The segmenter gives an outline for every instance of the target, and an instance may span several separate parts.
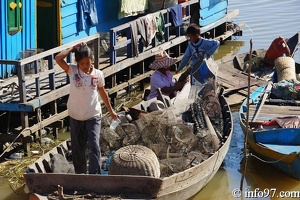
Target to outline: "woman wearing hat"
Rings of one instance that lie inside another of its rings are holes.
[[[184,81],[178,82],[173,79],[173,77],[170,71],[170,66],[174,64],[177,60],[177,58],[172,58],[164,51],[163,51],[159,54],[155,55],[155,61],[148,67],[151,69],[155,70],[151,77],[150,84],[150,93],[147,98],[147,100],[149,100],[158,96],[158,92],[157,89],[161,90],[162,94],[166,95],[172,98],[176,95],[176,91],[180,91],[187,82],[188,82],[189,78],[187,77]]]

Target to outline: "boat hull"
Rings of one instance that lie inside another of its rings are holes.
[[[239,111],[239,118],[241,127],[244,134],[247,134],[247,142],[250,147],[259,158],[277,169],[287,175],[297,180],[300,180],[300,151],[299,140],[295,141],[300,135],[300,128],[276,129],[267,131],[265,130],[259,131],[255,131],[255,129],[247,129],[246,124],[246,117],[245,113],[247,113],[247,99],[245,99]],[[250,102],[255,102],[259,96],[264,90],[264,88],[259,88],[250,95]],[[293,134],[294,139],[290,138]],[[270,135],[270,137],[267,136]]]
[[[112,175],[97,175],[75,174],[63,174],[45,173],[45,166],[49,162],[51,153],[53,155],[59,153],[63,154],[65,148],[67,150],[67,145],[66,141],[46,154],[29,167],[28,172],[24,174],[25,181],[28,188],[31,193],[36,193],[42,195],[50,194],[57,190],[59,185],[63,187],[64,192],[69,193],[74,193],[74,191],[89,193],[94,193],[100,195],[104,195],[121,196],[122,198],[167,199],[177,200],[188,199],[197,193],[211,180],[218,170],[224,159],[229,148],[233,127],[231,113],[230,109],[223,96],[219,97],[222,109],[224,124],[223,132],[224,136],[221,147],[212,155],[207,159],[199,164],[196,165],[183,171],[164,178],[154,178],[146,176]],[[34,171],[39,173],[30,173],[29,171]]]

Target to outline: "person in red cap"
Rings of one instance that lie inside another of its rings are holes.
[[[155,61],[148,67],[156,71],[152,74],[150,81],[150,93],[147,98],[147,100],[149,100],[158,96],[158,92],[157,89],[161,90],[162,94],[166,95],[172,98],[176,96],[176,92],[181,90],[185,84],[189,81],[189,77],[188,77],[184,80],[180,82],[175,81],[170,71],[170,66],[172,66],[177,60],[177,58],[171,58],[165,51],[161,51],[159,54],[155,55]]]

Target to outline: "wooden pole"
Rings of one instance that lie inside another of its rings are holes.
[[[247,108],[246,125],[246,131],[244,139],[244,155],[245,159],[244,168],[242,172],[242,175],[240,183],[240,190],[243,191],[243,184],[246,171],[247,163],[247,142],[249,127],[249,112],[250,96],[251,78],[251,74],[252,56],[252,39],[250,39],[250,47],[249,58],[248,75],[248,83],[247,100]]]

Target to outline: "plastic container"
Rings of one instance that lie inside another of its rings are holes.
[[[121,123],[121,121],[118,117],[117,119],[112,121],[110,125],[110,129],[115,130],[117,126]]]

